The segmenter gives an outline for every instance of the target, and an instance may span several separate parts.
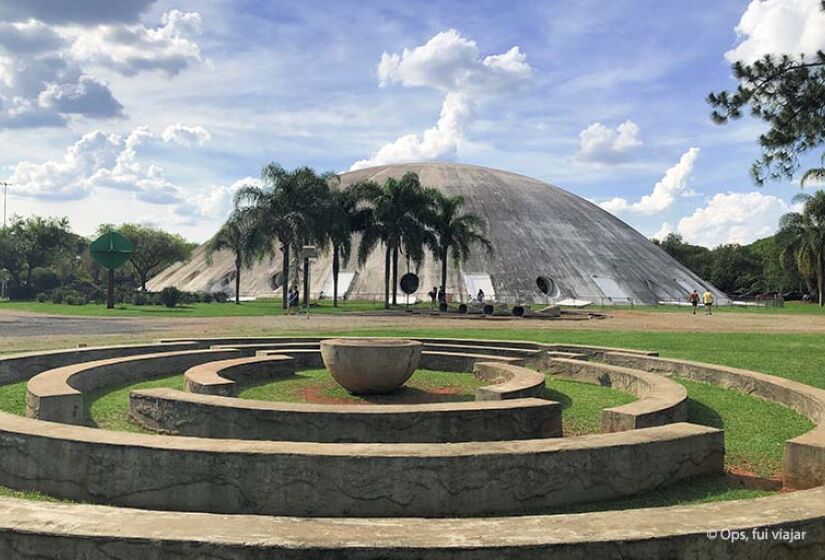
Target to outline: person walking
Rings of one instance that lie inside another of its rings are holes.
[[[444,286],[441,286],[438,291],[437,295],[437,299],[439,304],[439,308],[442,304],[446,305],[447,301],[447,297],[446,292]]]
[[[438,288],[434,286],[430,292],[428,292],[428,296],[430,297],[431,301],[431,309],[435,309],[436,307],[436,303],[438,292]]]
[[[689,295],[689,302],[691,303],[693,315],[695,315],[697,310],[699,299],[700,299],[697,290],[694,289]]]
[[[296,314],[299,312],[298,305],[298,293],[297,286],[293,285],[288,294],[288,315]]]
[[[702,299],[705,307],[705,315],[712,315],[712,308],[714,301],[714,297],[712,293],[707,289],[702,295]]]
[[[478,303],[484,303],[485,297],[485,295],[482,289],[479,289],[476,298]]]

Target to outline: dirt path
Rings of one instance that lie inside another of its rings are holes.
[[[360,329],[425,328],[463,330],[507,329],[542,330],[619,330],[642,331],[698,332],[793,333],[825,334],[825,315],[737,313],[718,313],[711,317],[681,313],[616,310],[607,319],[583,321],[559,321],[512,319],[507,317],[459,319],[416,315],[368,316],[354,314],[316,315],[307,320],[302,316],[187,318],[161,319],[51,316],[40,314],[0,311],[0,352],[6,352],[75,345],[79,343],[102,344],[146,341],[161,337],[211,336],[225,335],[246,336],[262,336],[280,332],[311,333],[325,331],[346,331]]]

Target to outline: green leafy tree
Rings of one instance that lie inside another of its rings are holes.
[[[804,202],[802,213],[794,212],[786,214],[780,219],[780,227],[777,238],[782,249],[781,258],[791,254],[796,263],[797,268],[803,276],[807,275],[815,278],[818,297],[820,307],[825,304],[824,295],[825,289],[825,191],[820,190],[811,195],[804,194],[796,195],[795,200]]]
[[[384,304],[387,309],[390,304],[390,287],[392,278],[392,305],[397,304],[398,266],[399,255],[402,250],[418,269],[423,261],[426,248],[435,246],[435,239],[427,224],[432,208],[432,199],[429,192],[421,187],[417,174],[409,172],[399,179],[389,178],[381,185],[372,181],[362,182],[353,187],[359,198],[368,202],[370,211],[366,218],[358,250],[358,262],[363,266],[370,255],[379,244],[383,244],[385,251],[385,285]]]
[[[32,216],[25,219],[18,217],[13,218],[10,226],[0,231],[0,268],[6,269],[16,286],[30,286],[32,272],[36,268],[49,266],[72,250],[75,236],[70,232],[68,218],[47,218],[39,216]]]
[[[714,285],[726,292],[730,292],[740,289],[752,290],[760,288],[760,282],[762,278],[762,262],[760,256],[748,247],[737,244],[726,244],[718,247],[712,251],[709,279]]]
[[[267,240],[251,212],[247,210],[235,210],[217,233],[206,243],[206,262],[211,265],[213,254],[218,251],[229,250],[234,254],[235,278],[235,303],[240,305],[240,288],[242,268],[251,266],[254,261],[263,257],[268,245]]]
[[[821,51],[804,54],[788,53],[778,56],[766,55],[749,65],[737,60],[732,67],[734,76],[740,83],[736,90],[709,94],[707,100],[714,109],[711,115],[712,121],[721,124],[741,117],[745,108],[749,108],[751,114],[763,120],[770,128],[758,138],[763,154],[752,166],[751,172],[757,183],[762,184],[766,178],[792,178],[800,167],[800,155],[815,149],[825,143],[825,52]],[[802,183],[825,179],[825,152],[822,153],[822,167],[809,169],[802,175]],[[825,11],[825,0],[821,7]]]
[[[710,278],[711,250],[706,247],[685,243],[681,234],[670,233],[662,240],[653,239],[653,242],[659,246],[690,270],[702,278]]]
[[[177,234],[172,234],[159,229],[139,224],[126,223],[118,227],[110,224],[104,224],[99,227],[98,233],[102,234],[111,231],[117,231],[126,237],[132,242],[134,250],[128,261],[128,266],[137,278],[142,290],[146,292],[146,284],[148,280],[162,269],[176,262],[188,259],[193,249],[193,245]]]
[[[484,235],[486,228],[486,222],[478,215],[463,211],[464,200],[462,196],[446,196],[438,191],[432,190],[430,194],[433,200],[434,208],[430,221],[430,225],[436,238],[436,247],[434,253],[441,264],[441,283],[442,289],[446,289],[447,282],[448,264],[451,256],[455,267],[466,262],[474,245],[484,248],[491,255],[494,249],[491,243]]]
[[[309,167],[299,167],[289,172],[275,162],[264,167],[262,174],[263,186],[248,185],[239,189],[235,196],[235,207],[248,207],[261,231],[270,239],[270,248],[275,240],[279,243],[282,254],[282,305],[286,309],[290,270],[291,251],[297,257],[301,247],[309,243],[321,244],[326,236],[324,220],[330,188],[328,182],[333,174],[319,174]],[[308,292],[308,286],[305,286],[305,299]]]

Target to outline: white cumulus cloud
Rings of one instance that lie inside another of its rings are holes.
[[[49,126],[65,126],[72,116],[100,119],[124,117],[124,107],[115,97],[108,84],[94,75],[94,68],[107,67],[129,77],[143,71],[157,70],[172,76],[201,61],[200,49],[193,38],[200,33],[201,15],[173,10],[164,14],[158,27],[147,27],[140,23],[122,23],[140,12],[145,3],[133,1],[129,11],[126,5],[106,8],[101,2],[87,0],[64,4],[75,6],[74,11],[55,2],[55,12],[63,12],[64,18],[56,17],[59,23],[51,23],[39,1],[35,0],[30,8],[32,12],[43,15],[44,20],[28,18],[22,21],[0,21],[0,128],[25,128]],[[102,23],[92,23],[95,19],[84,19],[91,4],[99,9]],[[6,7],[4,11],[10,14],[27,12]],[[83,23],[75,23],[72,14],[82,16]],[[0,1],[0,14],[4,7]]]
[[[407,87],[430,87],[446,93],[437,123],[422,134],[407,134],[381,147],[369,158],[357,161],[350,169],[358,169],[382,164],[417,161],[454,160],[472,121],[476,104],[482,98],[513,88],[530,77],[533,71],[519,47],[513,47],[504,53],[482,57],[475,41],[463,37],[455,30],[451,29],[435,35],[423,45],[397,53],[383,53],[377,69],[380,87],[398,84]]]
[[[21,161],[14,165],[7,181],[12,184],[11,191],[19,196],[44,200],[84,199],[98,189],[112,189],[131,192],[135,199],[155,204],[187,205],[192,201],[186,189],[169,180],[161,167],[154,163],[147,163],[140,158],[140,149],[152,142],[169,141],[158,137],[145,125],[125,134],[109,134],[96,130],[83,135],[79,140],[67,148],[61,159],[42,162]]]
[[[772,235],[777,230],[779,218],[784,214],[794,209],[778,197],[754,191],[744,193],[738,192],[718,193],[708,200],[706,206],[696,209],[692,215],[683,218],[679,221],[677,230],[687,242],[712,247],[728,243],[748,244],[760,238]]]
[[[189,127],[177,122],[176,124],[167,126],[163,131],[161,137],[166,142],[174,142],[186,147],[200,147],[210,140],[211,136],[209,132],[204,128],[200,126]]]
[[[628,159],[632,152],[643,145],[639,126],[629,118],[615,129],[611,129],[599,122],[595,122],[580,132],[580,147],[575,157],[580,160],[601,164],[617,163]]]
[[[350,169],[354,170],[383,164],[454,159],[460,143],[463,139],[465,127],[472,114],[472,105],[465,93],[449,92],[443,102],[440,116],[435,126],[425,131],[423,135],[411,134],[403,136],[381,147],[371,158],[355,162]]]
[[[172,10],[162,16],[161,25],[156,28],[148,28],[142,24],[128,25],[100,25],[91,29],[78,29],[69,33],[75,37],[71,50],[71,55],[75,60],[107,67],[127,76],[134,75],[142,71],[157,70],[173,76],[190,66],[201,61],[200,47],[193,39],[201,33],[201,15],[196,12],[185,13],[177,10]]]
[[[670,208],[677,198],[692,194],[689,188],[689,181],[691,177],[695,161],[700,151],[698,147],[692,147],[682,155],[678,163],[667,170],[662,178],[655,184],[651,193],[643,196],[636,202],[630,202],[625,198],[615,197],[598,205],[612,213],[628,212],[646,215],[653,215],[664,211]]]
[[[825,13],[821,9],[820,0],[752,0],[744,13],[735,29],[742,42],[724,55],[729,62],[740,61],[750,63],[766,54],[784,54],[795,56],[800,54],[813,55],[816,51],[825,49]]]

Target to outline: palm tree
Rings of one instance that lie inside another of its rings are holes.
[[[433,256],[441,263],[441,289],[446,290],[448,263],[450,255],[456,267],[467,261],[473,245],[480,245],[484,247],[489,255],[493,253],[493,247],[491,243],[484,235],[486,224],[482,217],[472,213],[463,212],[464,198],[460,196],[447,196],[436,190],[430,190],[430,195],[433,199],[434,205],[434,211],[431,217],[431,226],[437,241]]]
[[[392,304],[397,305],[398,264],[399,254],[402,250],[418,268],[423,261],[424,255],[424,247],[434,243],[434,239],[426,224],[429,209],[431,201],[415,173],[408,172],[400,179],[388,178],[382,186],[372,181],[363,182],[352,186],[359,199],[369,201],[370,211],[366,218],[358,252],[359,264],[363,266],[369,255],[380,242],[385,247],[385,291],[384,298],[385,308],[389,308],[391,275],[393,284],[392,297]]]
[[[275,162],[263,167],[262,175],[263,185],[260,187],[251,185],[245,186],[238,190],[235,196],[235,206],[250,208],[258,227],[271,238],[277,239],[282,250],[283,308],[287,307],[287,295],[289,280],[291,250],[299,251],[304,244],[315,241],[322,237],[320,233],[325,200],[329,190],[327,175],[319,175],[309,167],[299,167],[289,172]]]
[[[341,262],[346,266],[352,251],[352,234],[363,230],[367,222],[369,214],[369,209],[359,207],[359,198],[355,189],[351,186],[345,189],[335,189],[331,191],[330,196],[329,214],[327,224],[327,234],[332,247],[333,256],[332,265],[333,291],[333,306],[338,307],[338,284]]]
[[[218,251],[225,250],[231,250],[235,257],[235,303],[239,305],[241,275],[242,267],[250,267],[254,260],[263,256],[266,246],[266,240],[254,218],[252,212],[241,210],[235,210],[214,237],[209,240],[206,246],[206,262],[211,265],[213,254]]]
[[[811,195],[803,194],[795,196],[794,201],[804,201],[803,209],[801,213],[794,212],[786,214],[780,219],[780,226],[777,236],[777,240],[781,247],[780,258],[784,262],[788,254],[792,255],[799,271],[804,276],[815,277],[817,285],[818,298],[820,307],[825,304],[825,192],[820,190]]]

